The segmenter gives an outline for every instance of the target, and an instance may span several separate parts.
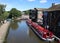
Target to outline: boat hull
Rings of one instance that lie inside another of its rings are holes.
[[[26,21],[27,24],[33,31],[37,36],[43,40],[48,41],[54,41],[54,38],[51,39],[47,38],[47,39],[42,37],[38,31],[30,24],[27,22]]]

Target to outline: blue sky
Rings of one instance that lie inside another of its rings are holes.
[[[22,11],[35,8],[49,8],[50,7],[52,3],[60,4],[60,0],[0,0],[0,4],[6,4],[7,5],[6,8],[7,12],[8,11],[12,8],[17,8],[17,9]]]

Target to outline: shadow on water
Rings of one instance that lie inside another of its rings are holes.
[[[5,43],[48,43],[48,42],[41,40],[36,36],[34,32],[30,29],[26,23],[26,21],[24,20],[20,21],[17,21],[11,22],[11,24],[7,33],[8,33],[6,39],[5,38]],[[56,42],[51,42],[54,43]]]

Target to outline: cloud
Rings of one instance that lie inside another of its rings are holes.
[[[46,3],[48,1],[46,0],[40,0],[40,3]]]
[[[13,5],[7,4],[6,8],[6,12],[7,11],[11,10],[12,6]]]
[[[60,3],[55,3],[55,5],[56,5],[60,4]]]
[[[27,0],[31,2],[34,1],[36,0],[34,0]]]
[[[6,11],[8,11],[13,7],[12,4],[8,3],[0,2],[0,4],[2,4],[6,5],[6,9],[5,7]]]

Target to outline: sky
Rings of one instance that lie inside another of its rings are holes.
[[[8,11],[12,9],[13,8],[15,8],[21,11],[27,10],[35,8],[47,8],[51,7],[52,3],[60,4],[60,0],[0,0],[0,4],[2,4],[6,5],[6,11]]]

